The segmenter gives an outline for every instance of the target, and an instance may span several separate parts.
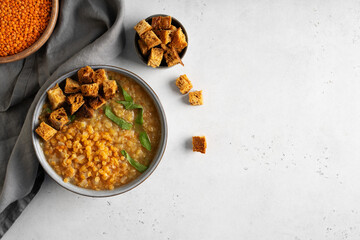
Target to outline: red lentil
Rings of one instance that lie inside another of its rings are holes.
[[[49,0],[0,0],[0,56],[2,57],[16,54],[31,46],[39,38],[46,28],[50,19],[52,2]]]

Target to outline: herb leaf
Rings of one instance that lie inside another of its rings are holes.
[[[139,112],[135,120],[135,122],[139,124],[143,124],[143,111],[144,111],[142,107],[141,107]]]
[[[105,115],[111,120],[118,125],[123,129],[128,130],[132,128],[132,124],[128,122],[123,119],[116,116],[112,111],[109,106],[105,106]]]
[[[131,158],[129,154],[124,150],[122,150],[121,153],[133,167],[137,170],[142,173],[143,172],[148,168],[147,166],[143,165],[140,163]]]
[[[129,110],[136,109],[140,109],[138,114],[135,120],[135,122],[139,124],[143,124],[143,107],[140,105],[132,102],[124,101],[117,101],[117,103],[123,104],[125,108],[125,109]]]
[[[74,115],[70,115],[69,118],[70,122],[72,123],[76,118],[76,116]]]
[[[144,131],[143,131],[139,134],[139,138],[140,142],[144,148],[145,148],[149,151],[151,151],[151,145],[150,140],[146,132]]]
[[[133,102],[133,100],[131,96],[120,86],[121,89],[124,97],[125,101],[129,102]]]
[[[52,113],[52,110],[50,108],[46,108],[45,111],[48,113]]]
[[[117,103],[123,104],[125,108],[125,109],[130,110],[135,109],[142,108],[142,106],[138,104],[132,102],[124,101],[117,101]]]

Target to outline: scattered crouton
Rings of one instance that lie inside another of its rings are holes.
[[[94,74],[93,82],[99,84],[99,86],[102,86],[103,81],[108,80],[108,79],[105,69],[99,69],[95,71],[95,76]]]
[[[139,39],[138,42],[139,47],[142,54],[143,55],[147,55],[149,49],[148,48],[145,42],[141,39]]]
[[[160,48],[152,48],[150,53],[148,61],[148,65],[154,68],[159,67],[163,58],[164,50]]]
[[[93,78],[95,73],[93,69],[91,67],[87,66],[82,68],[78,71],[78,78],[80,83],[84,84],[88,84],[93,82]]]
[[[56,130],[44,122],[41,122],[39,127],[35,130],[38,135],[46,141],[50,140],[57,132],[57,130]]]
[[[80,84],[76,81],[70,78],[66,78],[65,89],[64,87],[64,92],[68,94],[71,93],[76,93],[80,91]]]
[[[173,34],[171,42],[169,43],[169,47],[174,47],[179,54],[187,45],[186,37],[184,33],[183,33],[181,28],[178,28],[174,34]]]
[[[57,83],[54,87],[47,91],[48,98],[50,102],[51,106],[53,110],[58,108],[60,106],[65,102],[66,98],[63,92]]]
[[[145,20],[141,20],[134,28],[135,30],[140,36],[144,33],[152,29],[151,25],[146,22]]]
[[[90,108],[92,107],[87,106],[87,104],[83,104],[82,106],[76,114],[76,117],[81,118],[89,118],[93,117],[94,113],[94,109]]]
[[[152,30],[146,32],[141,35],[140,34],[140,38],[144,41],[148,48],[149,49],[154,47],[162,43],[161,41]]]
[[[207,145],[205,136],[193,136],[192,138],[193,152],[200,152],[204,154],[206,153],[206,151]]]
[[[107,100],[113,97],[115,94],[118,88],[118,87],[115,80],[108,80],[103,82],[103,90],[105,99]]]
[[[203,105],[203,98],[202,91],[193,91],[195,92],[190,92],[189,95],[189,101],[191,105]]]
[[[171,48],[167,48],[167,49],[164,54],[165,59],[168,66],[169,67],[173,66],[179,63],[184,66],[184,65],[181,60],[179,56],[177,51],[173,47]]]
[[[89,105],[95,110],[99,108],[106,103],[106,100],[99,95],[99,96],[95,98],[91,98],[89,101]]]
[[[57,130],[60,130],[65,124],[69,122],[69,120],[66,112],[64,108],[62,107],[52,112],[49,117],[49,120],[51,124],[51,126]]]
[[[186,75],[185,73],[184,75],[182,75],[178,78],[176,80],[176,85],[179,89],[182,94],[186,94],[191,90],[193,86],[191,82]]]
[[[81,85],[81,91],[83,95],[83,96],[88,97],[96,97],[98,96],[99,88],[99,84],[95,83],[91,83],[93,84],[85,84]]]
[[[70,105],[70,112],[72,116],[85,102],[83,95],[80,93],[76,93],[78,94],[74,94],[67,96],[66,102]]]
[[[171,25],[172,20],[171,17],[172,16],[157,16],[152,18],[152,23],[151,25],[153,29],[162,29],[160,30],[169,29]]]

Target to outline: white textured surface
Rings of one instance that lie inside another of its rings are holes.
[[[327,239],[360,239],[360,28],[360,3],[356,1],[297,1],[293,0],[261,1],[246,0],[238,1],[138,1],[126,1],[127,46],[124,54],[113,64],[129,69],[144,78],[159,95],[167,114],[169,129],[169,140],[165,156],[157,169],[149,179],[132,191],[112,198],[96,199],[78,196],[65,190],[47,178],[38,194],[8,232],[3,239],[230,239],[310,240]],[[178,66],[164,70],[155,70],[140,64],[133,47],[133,27],[139,20],[155,13],[164,13],[174,16],[184,24],[189,36],[189,49],[184,59],[185,67]],[[180,95],[174,86],[175,77],[185,72],[192,81],[196,89],[203,89],[205,96],[205,105],[200,107],[186,105],[187,98]],[[193,153],[189,147],[192,135],[205,135],[209,141],[207,155]]]

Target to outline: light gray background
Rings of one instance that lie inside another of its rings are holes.
[[[102,199],[94,199],[76,195],[62,188],[47,177],[38,194],[2,239],[242,239],[306,240],[313,239],[360,239],[360,1],[287,1],[255,1],[251,0],[233,1],[126,1],[126,14],[127,44],[123,55],[111,64],[125,68],[138,74],[150,84],[161,99],[168,117],[169,137],[167,150],[162,161],[152,176],[137,188],[123,195]],[[189,48],[184,59],[185,67],[179,66],[164,70],[147,68],[137,59],[133,46],[133,26],[143,18],[156,13],[170,14],[182,22],[189,34]],[[205,106],[190,107],[174,86],[175,78],[184,73],[191,79],[195,89],[204,90]],[[192,152],[190,148],[192,135],[205,135],[209,141],[206,155]]]

